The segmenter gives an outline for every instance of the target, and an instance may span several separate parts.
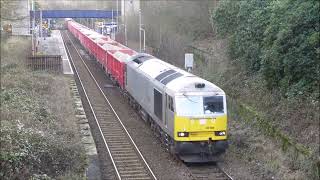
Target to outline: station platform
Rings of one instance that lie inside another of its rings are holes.
[[[74,74],[64,45],[61,34],[59,30],[53,30],[50,37],[43,37],[39,38],[38,51],[40,54],[49,55],[60,55],[62,56],[63,74]]]

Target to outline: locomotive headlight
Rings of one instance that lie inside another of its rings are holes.
[[[215,136],[225,136],[226,134],[226,132],[224,131],[215,131]]]
[[[178,137],[188,137],[189,135],[189,133],[187,132],[178,132]]]

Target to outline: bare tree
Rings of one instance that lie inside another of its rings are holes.
[[[2,0],[1,1],[1,21],[13,21],[22,20],[28,17],[30,16],[28,15],[23,15],[17,11],[17,10],[19,6],[22,1],[3,0]]]

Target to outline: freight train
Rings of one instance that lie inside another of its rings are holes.
[[[220,154],[224,153],[228,146],[227,139],[227,111],[226,94],[222,89],[212,83],[161,60],[149,54],[139,53],[131,49],[72,20],[67,20],[68,29],[82,45],[97,61],[105,71],[106,74],[119,86],[119,90],[128,98],[130,104],[140,113],[143,120],[147,122],[166,147],[166,149],[177,156],[185,162],[206,162],[215,161]]]

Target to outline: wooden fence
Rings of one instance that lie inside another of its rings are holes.
[[[27,65],[31,70],[38,71],[47,71],[55,73],[62,73],[62,59],[61,55],[37,55],[35,56],[30,56],[27,61]]]

